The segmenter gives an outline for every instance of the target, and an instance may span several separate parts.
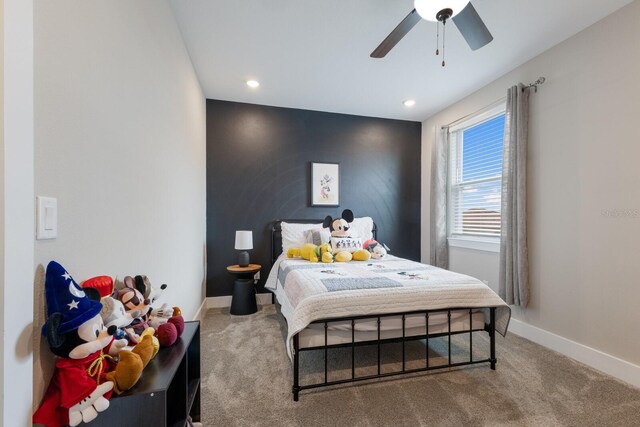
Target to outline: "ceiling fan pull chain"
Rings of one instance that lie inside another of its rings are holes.
[[[442,61],[442,67],[445,67],[445,49],[446,31],[446,20],[444,20],[443,23],[443,34],[442,55],[443,60]]]
[[[437,41],[436,52],[436,56],[440,55],[439,54],[439,22],[436,22],[437,30]]]

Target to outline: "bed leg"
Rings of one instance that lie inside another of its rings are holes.
[[[496,308],[491,306],[490,311],[490,322],[489,326],[490,344],[490,366],[492,370],[496,370],[496,365],[497,359],[496,361],[495,338],[495,320]]]
[[[292,386],[293,399],[295,402],[299,401],[299,393],[300,389],[299,384],[299,338],[297,334],[293,338],[294,351],[293,358],[293,388]]]

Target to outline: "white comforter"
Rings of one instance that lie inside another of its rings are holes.
[[[265,286],[276,295],[288,325],[288,353],[292,355],[292,337],[316,320],[361,315],[380,314],[448,308],[475,308],[496,307],[496,331],[505,336],[512,311],[498,295],[478,279],[427,265],[388,255],[382,260],[372,260],[365,262],[334,263],[330,264],[314,263],[305,260],[280,257],[273,266]]]

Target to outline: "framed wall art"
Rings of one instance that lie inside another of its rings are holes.
[[[311,206],[318,206],[335,207],[339,206],[340,184],[339,163],[311,163]]]

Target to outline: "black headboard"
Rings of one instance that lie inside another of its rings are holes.
[[[275,221],[271,225],[271,264],[275,263],[282,251],[281,221],[282,222],[302,224],[318,224],[323,222],[322,218],[321,220],[310,219],[284,219]],[[377,240],[377,226],[374,221],[372,230],[373,238]]]

